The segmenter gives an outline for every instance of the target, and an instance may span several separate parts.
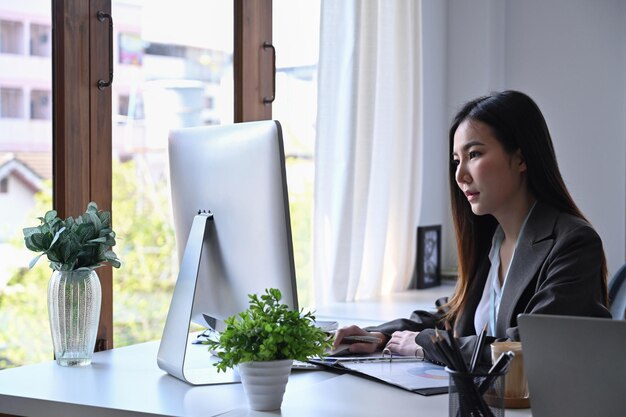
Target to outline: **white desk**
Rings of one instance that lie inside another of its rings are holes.
[[[162,416],[256,416],[279,415],[284,417],[381,416],[448,416],[448,395],[426,397],[352,375],[341,375],[326,371],[292,371],[280,412],[256,412],[248,410],[241,384],[191,386],[166,374],[157,367],[156,360],[158,341],[95,353],[92,365],[84,368],[68,368],[57,366],[54,361],[0,371],[0,414],[55,417]],[[437,293],[449,289],[441,288],[424,294],[415,292],[400,296],[395,302],[391,299],[375,303],[351,303],[318,310],[326,316],[339,318],[341,324],[357,321],[367,322],[364,312],[370,317],[379,317],[383,320],[408,315],[413,308],[420,306],[415,297],[429,299],[430,306]],[[530,410],[506,410],[507,417],[530,416]],[[204,346],[194,346],[204,350]]]
[[[292,371],[280,412],[255,412],[248,410],[241,384],[218,385],[193,387],[162,372],[156,365],[158,341],[143,344],[96,353],[91,366],[82,368],[64,368],[51,361],[34,365],[0,371],[0,413],[19,415],[57,417],[159,416],[255,416],[280,415],[284,417],[353,416],[447,416],[448,395],[439,395],[426,397],[352,375],[341,375],[325,371]],[[507,410],[507,416],[530,416],[530,410]]]

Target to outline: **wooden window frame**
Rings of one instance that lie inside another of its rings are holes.
[[[109,56],[109,26],[98,20],[95,14],[99,11],[111,14],[111,0],[52,0],[52,32],[53,146],[53,206],[62,218],[79,215],[85,211],[88,202],[95,201],[102,210],[111,210],[112,132],[111,88],[99,89],[96,82],[100,79],[108,80]],[[113,348],[112,303],[112,272],[110,267],[101,267],[98,271],[102,287],[102,305],[96,345],[96,351]]]
[[[272,0],[235,0],[234,5],[234,97],[234,118],[236,122],[272,119],[272,103],[264,103],[263,98],[272,96],[274,89],[274,74],[272,48],[264,48],[264,44],[272,44]]]
[[[96,18],[97,11],[111,12],[111,0],[51,0],[52,6],[53,172],[53,206],[62,218],[81,214],[89,201],[95,201],[100,209],[111,210],[112,200],[112,105],[110,88],[99,89],[96,82],[101,79],[108,80],[109,56],[109,26]],[[264,103],[263,98],[272,94],[273,72],[271,51],[263,47],[264,43],[272,43],[272,0],[234,0],[234,84],[235,122],[271,119],[271,103]],[[96,351],[113,348],[113,275],[110,267],[101,267],[98,271],[102,287],[102,303]]]

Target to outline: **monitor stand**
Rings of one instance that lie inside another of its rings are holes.
[[[157,357],[157,362],[160,369],[181,380],[193,385],[221,384],[241,382],[238,373],[230,369],[225,372],[218,373],[213,363],[219,360],[209,354],[207,346],[191,344],[189,332],[191,321],[193,305],[203,244],[209,227],[213,219],[211,212],[199,211],[193,221],[183,256]]]

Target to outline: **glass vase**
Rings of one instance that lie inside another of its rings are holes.
[[[91,363],[98,329],[101,303],[101,287],[98,275],[95,271],[86,269],[71,271],[54,271],[48,284],[48,308],[50,324],[56,362],[62,366],[85,366]]]

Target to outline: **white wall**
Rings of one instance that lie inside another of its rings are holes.
[[[454,113],[463,102],[494,90],[517,89],[525,92],[535,99],[543,111],[551,131],[562,173],[572,195],[603,239],[610,273],[615,272],[626,258],[626,2],[619,0],[530,0],[520,1],[476,0],[469,2],[462,0],[423,0],[424,40],[445,36],[446,57],[439,60],[446,69],[438,74],[424,71],[425,90],[424,106],[427,110],[431,105],[446,114],[444,127],[425,126],[426,141],[437,141],[426,146],[445,146],[442,167],[431,170],[445,177],[447,160],[447,128]],[[450,226],[444,234],[443,268],[451,268],[455,263],[455,244]],[[439,199],[435,210],[448,203],[446,179],[442,184],[435,184],[440,190],[428,190]],[[432,212],[423,206],[420,224],[427,224],[434,218]],[[440,22],[445,28],[435,27],[427,22]],[[445,213],[442,222],[449,225],[449,214]],[[441,46],[441,37],[432,44]],[[441,105],[441,97],[445,97],[445,104]],[[425,54],[430,46],[425,46]]]
[[[447,11],[446,2],[436,1],[424,1],[422,5],[423,26],[422,49],[423,108],[422,123],[422,135],[426,139],[421,150],[420,166],[422,171],[420,176],[425,179],[421,188],[423,200],[421,205],[418,209],[419,215],[419,226],[442,224],[442,236],[451,235],[449,216],[448,182],[446,166],[442,162],[448,160],[446,140],[447,135],[448,113],[446,109],[446,95],[441,93],[447,90],[445,75],[447,66],[446,57],[447,33],[446,29]],[[441,262],[445,266],[453,262]]]

